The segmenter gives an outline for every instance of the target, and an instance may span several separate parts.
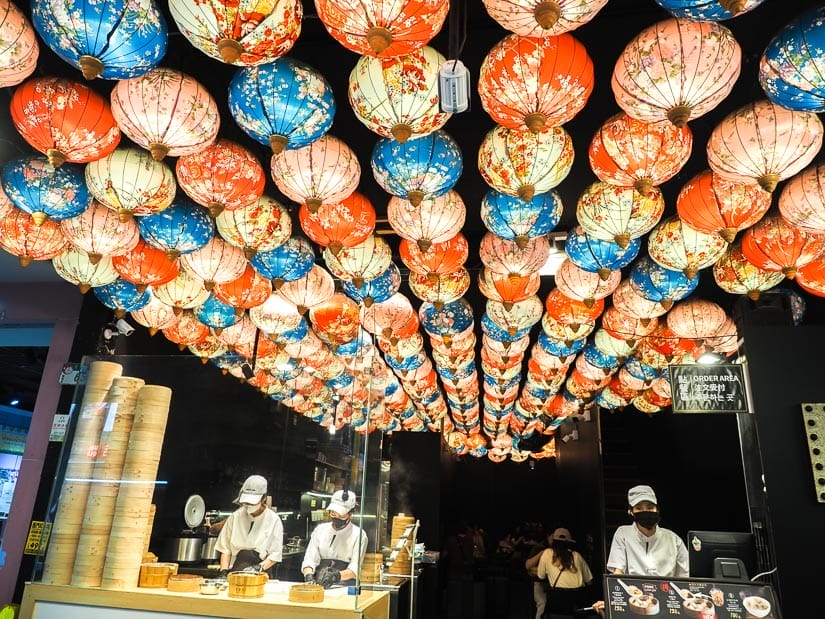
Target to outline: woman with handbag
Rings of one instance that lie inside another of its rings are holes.
[[[589,606],[590,588],[593,577],[590,568],[580,553],[573,549],[574,542],[568,529],[558,527],[550,537],[550,547],[543,552],[539,560],[537,572],[539,578],[544,579],[548,587],[547,604],[550,619],[567,619],[574,616],[576,608]]]

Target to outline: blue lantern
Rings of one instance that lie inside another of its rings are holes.
[[[563,211],[562,199],[556,192],[551,191],[536,195],[528,201],[515,196],[510,196],[495,190],[489,190],[484,196],[481,206],[481,218],[488,230],[502,238],[515,241],[520,248],[525,248],[529,240],[546,234],[554,229],[559,222]]]
[[[342,372],[341,374],[326,381],[326,385],[331,389],[336,390],[343,389],[351,385],[354,381],[354,376],[347,372]]]
[[[238,322],[240,317],[233,306],[225,303],[211,294],[204,303],[194,309],[194,313],[197,319],[202,323],[216,330],[217,334],[221,330]]]
[[[665,268],[647,257],[644,257],[633,265],[629,276],[631,288],[641,296],[650,301],[659,302],[668,311],[675,301],[681,300],[688,296],[698,287],[699,277],[689,278],[681,272]]]
[[[393,370],[402,372],[415,370],[424,365],[427,359],[427,355],[422,350],[419,354],[403,358],[399,362],[391,355],[386,355],[386,364]]]
[[[585,360],[593,366],[600,368],[604,371],[606,375],[615,372],[620,367],[621,363],[618,357],[606,353],[600,350],[594,342],[590,342],[583,348],[583,353]]]
[[[350,298],[358,303],[363,303],[366,307],[370,307],[374,303],[380,303],[387,300],[394,294],[399,291],[401,283],[401,274],[399,269],[395,263],[391,262],[389,267],[382,273],[373,279],[365,280],[361,286],[356,286],[352,281],[346,280],[342,280],[343,292]]]
[[[825,5],[805,12],[783,28],[779,32],[769,43],[760,60],[759,81],[767,96],[773,103],[792,110],[819,113],[825,111],[825,69],[822,51],[825,44]]]
[[[750,11],[766,0],[746,0],[742,9],[735,13],[724,7],[725,3],[719,0],[656,0],[657,3],[676,17],[699,21],[710,21],[717,22],[726,20]]]
[[[4,166],[2,176],[2,188],[15,206],[31,215],[35,222],[40,226],[48,217],[57,221],[77,216],[86,210],[91,204],[92,196],[86,185],[83,165],[65,163],[57,168],[53,167],[45,157],[31,156],[11,161]]]
[[[466,300],[462,298],[455,301],[443,304],[439,310],[430,302],[423,302],[419,310],[419,317],[422,325],[428,334],[440,336],[451,335],[462,332],[473,324],[473,317],[472,308]]]
[[[444,194],[455,186],[462,172],[463,162],[460,149],[454,140],[442,129],[402,143],[392,138],[383,138],[378,141],[373,151],[371,163],[374,177],[379,185],[388,193],[408,200],[415,206],[419,205],[423,199],[430,199]]]
[[[195,251],[206,245],[215,236],[215,228],[213,222],[205,209],[188,200],[176,200],[167,208],[157,213],[136,218],[139,230],[142,237],[148,244],[167,253],[172,258]]]
[[[246,67],[238,71],[230,82],[228,101],[231,115],[242,130],[253,139],[265,145],[269,145],[276,154],[287,149],[296,149],[308,145],[324,135],[331,128],[336,108],[332,89],[322,75],[309,65],[288,57],[282,57],[270,63]]]
[[[445,380],[458,381],[473,375],[476,371],[476,367],[474,362],[467,363],[469,364],[452,368],[441,366],[436,366],[436,371],[441,378]]]
[[[94,293],[98,300],[106,306],[114,310],[116,317],[122,317],[127,312],[137,311],[147,305],[151,299],[151,294],[148,289],[141,292],[135,284],[121,278],[117,278],[114,282],[103,286],[93,287]]]
[[[530,327],[518,330],[511,334],[507,329],[504,329],[495,324],[485,311],[482,317],[481,322],[482,331],[490,338],[500,342],[513,342],[522,338],[530,335]]]
[[[252,267],[262,276],[271,280],[276,291],[283,283],[296,280],[308,274],[315,263],[314,251],[308,241],[300,237],[291,237],[282,245],[272,250],[264,251],[259,251],[249,260]]]
[[[209,359],[209,361],[215,365],[224,373],[228,372],[229,369],[238,368],[246,361],[245,357],[234,351],[228,351]]]
[[[547,336],[542,330],[538,336],[538,343],[547,352],[552,355],[560,358],[564,358],[576,354],[584,349],[586,351],[587,338],[583,337],[567,342]]]
[[[630,355],[625,361],[625,368],[631,376],[639,380],[642,380],[649,384],[649,383],[663,375],[664,371],[663,369],[658,369],[643,363],[634,355]]]
[[[362,328],[359,328],[358,334],[350,341],[345,343],[339,344],[335,350],[336,355],[344,357],[358,357],[365,356],[373,347],[371,335]]]
[[[568,234],[565,244],[565,251],[568,257],[575,265],[588,272],[597,272],[606,280],[612,271],[625,267],[635,259],[641,247],[641,238],[634,238],[629,241],[627,247],[623,248],[614,241],[609,241],[597,239],[589,235],[580,227],[577,227]]]
[[[277,343],[283,345],[296,343],[304,339],[307,335],[309,331],[309,324],[303,317],[294,329],[270,335],[271,339]]]
[[[155,68],[166,54],[168,38],[167,25],[160,9],[154,1],[128,2],[121,0],[102,0],[91,2],[84,0],[32,0],[32,23],[47,45],[62,59],[82,71],[84,77],[90,80],[98,77],[111,80],[119,80],[140,76]]]

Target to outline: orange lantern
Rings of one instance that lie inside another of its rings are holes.
[[[229,140],[221,139],[201,150],[180,157],[176,164],[177,181],[182,190],[195,202],[207,208],[212,217],[217,217],[224,209],[233,210],[255,202],[263,195],[266,179],[262,165],[251,151]]]
[[[707,143],[707,155],[710,168],[716,173],[728,179],[743,182],[757,182],[766,192],[772,192],[779,181],[792,176],[806,167],[818,153],[823,143],[823,125],[816,113],[789,110],[766,100],[760,100],[746,105],[729,114],[714,128]]]
[[[376,213],[370,201],[363,195],[356,191],[342,201],[331,204],[324,204],[312,213],[305,203],[299,210],[299,222],[304,233],[313,241],[324,247],[328,248],[333,255],[337,255],[343,247],[352,247],[366,240],[373,232],[375,228]]]
[[[338,292],[324,302],[309,309],[309,318],[319,335],[323,334],[324,338],[333,345],[341,344],[354,340],[360,328],[359,307],[354,301],[342,293]]]
[[[571,35],[564,33],[557,36],[537,38],[509,35],[496,44],[485,57],[480,70],[478,90],[482,106],[496,123],[509,129],[537,133],[544,128],[562,125],[573,119],[586,104],[594,84],[593,64],[584,46]]]
[[[248,265],[241,276],[234,280],[216,285],[213,293],[218,299],[236,308],[249,309],[263,303],[268,299],[272,289],[271,282],[257,273],[252,266]]]
[[[743,234],[741,245],[742,252],[746,259],[759,268],[771,271],[781,271],[788,279],[793,279],[798,268],[807,264],[822,255],[825,250],[825,236],[809,234],[789,224],[781,216],[766,216]]]
[[[64,235],[58,222],[48,219],[38,226],[30,214],[15,208],[4,218],[0,222],[0,248],[18,257],[21,266],[25,267],[35,260],[50,260],[59,255],[69,247],[70,243]]]
[[[771,194],[763,189],[756,183],[745,183],[726,179],[710,170],[706,170],[696,175],[683,186],[678,195],[676,205],[679,218],[696,230],[708,234],[718,234],[728,243],[733,242],[737,232],[748,228],[764,216],[771,204]]]
[[[112,264],[122,278],[135,284],[139,292],[143,292],[149,285],[155,286],[164,284],[174,279],[179,274],[179,266],[177,261],[170,259],[164,251],[152,247],[142,240],[130,251],[112,258]]]
[[[105,98],[83,84],[60,78],[49,77],[32,79],[19,86],[11,97],[10,108],[11,117],[18,132],[33,148],[47,156],[50,164],[56,168],[66,161],[74,163],[84,163],[102,158],[114,151],[120,140],[120,130],[115,122],[109,105]]]
[[[800,287],[807,292],[819,297],[825,297],[825,256],[814,260],[799,269],[795,281]]]
[[[459,232],[454,237],[439,243],[433,243],[424,253],[420,248],[418,243],[402,238],[399,244],[399,256],[403,263],[413,272],[431,276],[453,272],[464,265],[469,255],[469,247],[466,238]]]
[[[449,0],[406,0],[396,3],[389,3],[378,0],[363,2],[351,0],[318,0],[315,6],[320,20],[332,37],[349,50],[363,56],[395,57],[408,54],[426,45],[441,29],[449,8]]]
[[[545,309],[550,316],[557,320],[566,324],[584,324],[592,322],[601,315],[604,310],[604,299],[597,299],[593,304],[589,306],[582,302],[568,297],[561,292],[558,288],[554,288],[547,296],[545,300]]]
[[[478,278],[478,284],[479,290],[486,298],[503,302],[505,305],[523,300],[538,291],[541,285],[541,276],[537,271],[519,278],[514,282],[505,274],[499,274],[483,266]]]
[[[633,118],[625,113],[619,113],[604,122],[597,131],[590,144],[588,153],[591,168],[599,179],[612,184],[626,186],[632,185],[640,194],[647,194],[653,186],[660,185],[674,176],[681,170],[691,155],[693,139],[691,130],[686,126],[678,127],[668,122],[647,123]]]
[[[628,43],[614,66],[611,84],[618,105],[632,117],[648,122],[658,122],[666,119],[678,127],[684,126],[690,119],[695,119],[714,109],[731,92],[741,69],[741,50],[731,31],[718,23],[672,18],[654,24],[643,30]]]
[[[164,336],[173,343],[177,344],[180,350],[184,350],[188,346],[196,343],[207,338],[210,334],[209,328],[198,320],[191,310],[186,310],[180,314],[179,319],[174,325],[165,328],[161,330]]]

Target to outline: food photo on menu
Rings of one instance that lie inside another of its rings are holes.
[[[641,616],[683,617],[693,619],[781,619],[770,587],[762,584],[745,582],[718,582],[697,580],[685,581],[620,576],[605,576],[605,583],[607,616],[611,618]]]

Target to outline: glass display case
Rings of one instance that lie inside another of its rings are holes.
[[[190,355],[173,356],[112,356],[83,358],[83,370],[72,403],[68,425],[47,513],[42,516],[50,535],[44,535],[31,580],[44,585],[121,590],[140,590],[141,567],[148,563],[175,564],[175,572],[213,581],[220,574],[215,541],[222,523],[238,507],[234,502],[241,484],[252,473],[266,477],[271,508],[277,511],[283,525],[283,559],[270,574],[263,599],[285,599],[290,583],[303,583],[300,567],[309,537],[316,526],[329,520],[329,499],[335,490],[346,489],[355,493],[358,501],[351,520],[366,533],[366,556],[380,554],[386,535],[386,489],[380,487],[383,433],[366,433],[346,424],[333,431],[262,394],[242,381]],[[361,573],[355,587],[325,590],[325,598],[358,609],[365,599],[375,602],[376,592],[362,590]]]

